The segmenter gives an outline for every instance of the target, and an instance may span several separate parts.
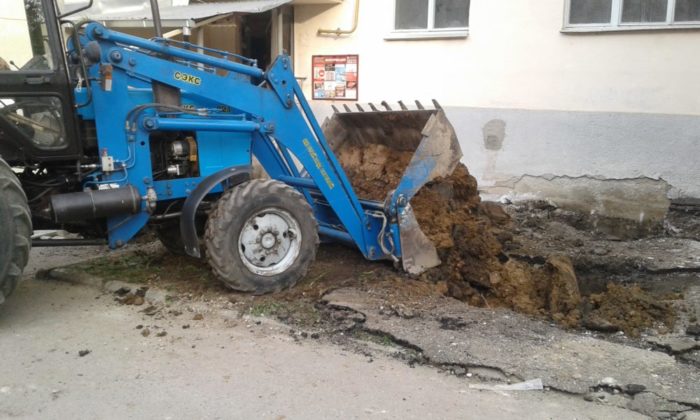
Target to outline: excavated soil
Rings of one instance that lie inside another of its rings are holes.
[[[621,330],[630,335],[638,335],[642,328],[663,324],[671,328],[676,317],[670,305],[658,302],[638,287],[611,286],[601,294],[582,296],[571,260],[564,255],[546,255],[536,263],[510,258],[504,249],[514,236],[513,224],[507,213],[496,203],[481,203],[476,180],[461,163],[450,177],[433,181],[422,189],[411,202],[422,230],[434,242],[443,264],[423,274],[421,278],[435,283],[448,295],[476,306],[489,307],[507,307],[526,314],[549,318],[566,327],[584,326],[605,331]],[[383,201],[399,181],[412,156],[410,152],[399,152],[380,145],[370,144],[359,147],[346,145],[339,148],[336,152],[360,198]]]

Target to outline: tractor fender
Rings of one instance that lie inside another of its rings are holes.
[[[235,186],[249,180],[252,169],[252,166],[235,166],[227,168],[210,175],[202,180],[185,201],[182,210],[180,221],[180,229],[185,250],[187,254],[194,257],[201,258],[201,253],[195,224],[196,212],[203,199],[219,184],[225,181],[229,187]]]

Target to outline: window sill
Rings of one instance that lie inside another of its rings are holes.
[[[595,25],[565,26],[561,29],[561,33],[568,34],[593,33],[618,32],[630,32],[653,31],[695,30],[700,30],[700,23],[691,23],[689,24],[669,24],[657,25],[636,25],[608,26],[603,25],[599,26]]]
[[[454,30],[427,30],[405,31],[394,31],[385,36],[384,39],[388,41],[403,40],[415,40],[438,39],[460,39],[467,38],[469,34],[469,29],[456,29]]]

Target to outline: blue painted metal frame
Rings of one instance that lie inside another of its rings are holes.
[[[148,40],[109,30],[96,22],[86,26],[83,42],[97,41],[101,49],[101,62],[90,67],[90,77],[93,81],[93,106],[80,109],[81,117],[95,120],[100,150],[116,159],[115,172],[95,174],[86,184],[134,185],[145,198],[150,188],[156,192],[159,200],[185,199],[209,175],[227,167],[251,165],[253,154],[272,178],[285,182],[299,189],[311,204],[321,227],[320,232],[328,237],[354,243],[369,260],[394,259],[402,255],[398,246],[389,252],[379,243],[381,234],[393,236],[393,244],[399,244],[398,225],[387,221],[381,203],[363,202],[356,196],[347,177],[330,148],[295,78],[287,56],[278,57],[266,73],[258,68],[176,47],[161,39]],[[150,134],[155,131],[174,131],[195,132],[199,145],[201,177],[153,182],[151,165]],[[145,200],[141,212],[136,215],[117,217],[108,220],[110,246],[118,247],[130,240],[148,221],[150,216]],[[152,82],[173,86],[181,91],[184,103],[193,112],[179,112],[150,105],[153,101]],[[222,192],[219,185],[212,192]],[[208,164],[208,159],[219,163]],[[230,73],[221,76],[222,70]]]

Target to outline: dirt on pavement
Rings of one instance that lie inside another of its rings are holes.
[[[391,311],[411,314],[427,297],[446,295],[478,307],[506,308],[539,318],[550,319],[567,328],[585,328],[603,332],[623,331],[629,336],[637,336],[648,330],[671,331],[682,307],[679,302],[690,273],[656,275],[642,266],[654,259],[664,260],[663,251],[680,245],[667,238],[633,242],[606,241],[583,229],[573,227],[577,215],[564,213],[547,203],[530,203],[504,206],[479,199],[476,181],[464,166],[460,164],[450,177],[430,182],[411,202],[423,231],[436,245],[443,264],[415,278],[394,269],[389,262],[368,262],[356,250],[337,245],[323,245],[309,273],[294,288],[274,295],[260,296],[232,293],[212,275],[207,265],[198,260],[171,255],[159,249],[135,252],[128,257],[110,257],[84,264],[78,268],[108,280],[126,280],[167,289],[176,296],[235,305],[238,310],[271,315],[291,324],[312,325],[324,321],[318,302],[328,292],[344,286],[383,294]],[[348,148],[338,150],[338,155],[360,197],[382,201],[398,181],[412,154],[392,151],[381,146],[369,145],[361,150]],[[696,314],[681,314],[693,324]]]
[[[498,204],[481,202],[476,181],[464,164],[460,164],[451,176],[433,181],[420,190],[411,202],[422,230],[435,245],[443,264],[423,274],[422,278],[438,285],[446,295],[465,301],[474,306],[505,307],[530,315],[548,317],[565,327],[578,327],[582,325],[609,327],[610,331],[618,329],[637,336],[641,328],[662,324],[673,327],[675,316],[673,307],[666,302],[659,302],[639,288],[612,285],[606,290],[591,296],[582,296],[573,265],[569,257],[555,253],[539,256],[545,260],[533,263],[508,257],[506,250],[516,234],[512,219]],[[410,152],[396,151],[380,145],[370,144],[360,148],[347,144],[338,149],[339,159],[360,197],[383,201],[392,189],[397,186],[412,156]],[[619,313],[631,313],[639,316],[623,317]]]

